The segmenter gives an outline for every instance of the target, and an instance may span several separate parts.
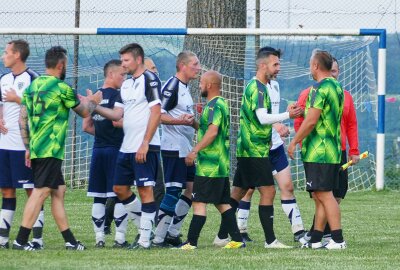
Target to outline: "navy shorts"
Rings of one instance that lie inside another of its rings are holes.
[[[25,166],[25,151],[12,150],[8,150],[0,149],[0,188],[33,188],[32,171],[31,169]]]
[[[284,169],[289,166],[288,160],[287,158],[283,144],[276,148],[277,149],[270,150],[269,155],[270,162],[272,167],[272,174],[275,175]]]
[[[89,184],[88,189],[87,196],[92,197],[99,197],[103,198],[116,196],[113,191],[115,168],[117,159],[119,151],[119,149],[115,147],[104,147],[102,148],[93,148],[93,153],[92,153],[90,169],[89,178]]]
[[[176,151],[162,151],[162,158],[164,175],[165,187],[177,187],[185,189],[186,187],[186,182],[193,182],[196,170],[194,165],[192,166],[187,166],[185,163],[185,158],[181,158],[170,153]]]
[[[136,153],[125,153],[119,152],[118,155],[115,170],[114,181],[114,185],[118,185],[127,186],[135,185],[138,187],[150,186],[154,186],[155,184],[157,174],[159,159],[160,159],[159,152],[152,152],[148,151],[146,158],[146,162],[141,164],[135,161],[135,157]]]

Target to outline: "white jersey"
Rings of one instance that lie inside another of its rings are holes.
[[[272,106],[271,110],[272,114],[279,114],[280,100],[280,92],[279,85],[277,81],[271,80],[267,85],[268,92],[271,102]],[[272,128],[272,143],[271,150],[273,150],[277,148],[283,144],[284,143],[279,134],[275,129],[276,128]]]
[[[174,76],[169,79],[163,87],[162,94],[162,112],[172,116],[172,117],[177,118],[183,114],[194,114],[193,109],[193,101],[188,86],[180,81],[177,77]],[[182,125],[162,125],[161,150],[175,151],[179,151],[179,157],[186,157],[192,149],[193,145],[193,140],[195,131],[193,127]]]
[[[14,89],[19,97],[22,97],[24,91],[31,83],[35,78],[39,76],[36,72],[28,68],[25,71],[18,75],[15,75],[11,72],[4,75],[0,78],[0,101],[3,106],[3,119],[5,123],[5,126],[8,130],[7,134],[0,134],[0,149],[11,150],[16,150],[21,151],[26,150],[20,132],[19,123],[20,105],[15,102],[9,102],[3,101],[3,95],[11,89]]]
[[[114,106],[124,108],[124,113],[123,124],[124,136],[120,151],[124,153],[136,153],[141,145],[143,141],[149,120],[151,107],[161,103],[160,96],[160,92],[161,84],[159,79],[155,74],[147,70],[137,78],[130,78],[124,81],[121,87],[121,97],[122,103],[115,103]],[[157,129],[149,144],[149,151],[160,149],[160,136]]]

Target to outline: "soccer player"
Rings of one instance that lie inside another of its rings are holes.
[[[288,127],[281,123],[274,123],[272,131],[272,144],[269,155],[270,162],[273,170],[273,175],[278,184],[280,190],[281,206],[290,222],[295,241],[297,241],[305,234],[304,227],[300,212],[295,197],[290,168],[284,148],[284,142],[282,138],[287,137],[290,133]],[[247,241],[252,241],[249,236],[247,223],[250,212],[251,199],[255,189],[249,189],[244,198],[240,201],[237,212],[237,220],[240,231],[244,240]],[[279,114],[280,95],[280,91],[278,82],[274,80],[270,80],[267,86],[272,105],[272,114]],[[286,118],[289,118],[288,113]]]
[[[0,180],[0,185],[2,196],[2,208],[0,214],[0,248],[9,248],[9,234],[13,221],[16,208],[16,188],[25,188],[27,195],[31,194],[33,186],[31,169],[25,166],[25,148],[21,136],[18,123],[20,108],[21,98],[24,91],[38,75],[36,72],[26,66],[26,61],[30,53],[29,44],[24,40],[11,40],[6,46],[2,58],[5,67],[11,69],[9,73],[2,75],[0,79]],[[44,221],[44,212],[42,208],[39,215],[33,227],[33,239],[31,244],[38,248],[43,248],[43,243],[42,236]]]
[[[179,236],[181,227],[186,216],[192,204],[191,198],[192,194],[195,169],[194,165],[187,166],[185,163],[185,158],[192,149],[195,129],[198,127],[198,123],[194,120],[193,103],[188,84],[192,80],[197,78],[201,70],[200,61],[193,52],[185,51],[179,54],[176,61],[176,67],[177,71],[176,75],[170,78],[163,87],[162,94],[162,111],[161,118],[162,128],[161,147],[166,193],[160,205],[159,218],[159,222],[155,232],[155,237],[152,245],[159,246],[166,244],[177,246],[181,245],[181,240]],[[182,189],[186,189],[182,195]]]
[[[106,211],[106,204],[107,198],[115,198],[116,196],[113,190],[113,180],[117,156],[122,143],[123,138],[122,121],[117,122],[113,122],[95,113],[83,120],[83,130],[88,133],[94,135],[95,139],[94,142],[90,168],[88,194],[89,197],[94,197],[94,201],[92,207],[92,219],[94,227],[96,242],[95,247],[100,248],[105,247],[105,234],[104,230]],[[111,60],[104,65],[104,74],[105,78],[103,86],[98,90],[102,92],[103,99],[100,104],[101,106],[113,109],[116,102],[121,102],[121,99],[119,90],[125,78],[126,74],[121,65],[121,60]],[[120,201],[117,201],[114,210],[114,217],[116,226],[116,230],[114,248],[127,247],[128,243],[125,238],[128,220],[126,210]]]
[[[240,126],[237,145],[237,169],[234,177],[230,203],[233,209],[237,209],[239,202],[250,188],[257,188],[260,192],[259,215],[266,241],[265,248],[290,248],[276,239],[273,228],[273,217],[274,213],[273,202],[275,195],[274,183],[270,158],[270,154],[272,131],[272,124],[276,123],[289,118],[294,118],[301,114],[301,109],[297,108],[291,108],[289,112],[278,114],[271,114],[272,107],[268,85],[271,81],[279,73],[280,67],[280,51],[269,47],[259,49],[256,60],[257,69],[256,76],[247,85],[242,98],[242,103],[240,111]],[[225,230],[221,223],[220,230],[213,243],[219,246],[229,241]]]
[[[51,196],[51,203],[52,213],[58,227],[65,241],[65,249],[78,250],[85,250],[84,245],[77,241],[69,228],[68,222],[64,206],[64,197],[66,188],[61,169],[65,146],[65,141],[68,124],[70,107],[79,115],[83,117],[89,116],[101,100],[101,91],[92,96],[79,98],[71,87],[64,82],[67,64],[67,51],[58,45],[46,51],[45,57],[46,75],[38,76],[25,91],[22,98],[19,123],[22,137],[26,149],[25,160],[27,166],[32,166],[34,185],[34,189],[26,204],[20,228],[16,239],[13,244],[13,249],[22,250],[37,250],[34,246],[28,244],[28,237],[33,225],[39,214],[46,197]]]
[[[358,135],[357,119],[353,99],[349,91],[344,90],[344,104],[341,122],[341,148],[342,152],[340,165],[347,163],[346,139],[349,145],[349,159],[352,159],[353,164],[357,164],[359,160]],[[340,170],[339,175],[339,188],[333,190],[333,195],[339,204],[346,194],[348,189],[348,170]],[[308,95],[311,88],[308,88],[301,92],[297,102],[298,106],[305,108]],[[333,57],[333,62],[331,72],[333,78],[338,79],[340,71],[337,59]],[[299,117],[294,120],[294,126],[296,133],[298,130],[305,117]],[[310,230],[303,239],[303,243],[309,241],[314,227],[314,221]],[[327,222],[324,232],[324,239],[330,238],[330,230],[329,225]]]
[[[338,187],[338,182],[341,157],[341,148],[340,127],[343,109],[344,97],[343,89],[336,79],[332,77],[331,71],[333,60],[332,56],[326,51],[318,50],[314,50],[310,59],[310,72],[313,78],[317,82],[310,90],[306,105],[305,113],[305,118],[294,138],[290,143],[288,147],[289,156],[293,159],[296,145],[302,141],[302,156],[306,177],[306,187],[307,191],[311,192],[315,202],[315,216],[314,229],[309,243],[303,245],[304,248],[316,248],[341,249],[346,248],[346,244],[343,238],[341,227],[340,212],[339,206],[333,195],[332,191]],[[325,246],[321,242],[325,225],[327,220],[332,230],[332,239]]]
[[[201,96],[207,98],[207,103],[203,109],[199,124],[198,137],[198,142],[188,154],[185,161],[188,166],[193,166],[195,158],[197,159],[196,174],[194,182],[192,198],[193,202],[193,217],[189,229],[187,243],[183,244],[180,248],[184,250],[191,250],[197,248],[198,240],[201,231],[206,221],[206,208],[207,204],[214,204],[221,214],[222,221],[225,225],[233,240],[227,244],[224,248],[240,248],[245,247],[235,220],[235,211],[229,206],[230,195],[229,172],[229,131],[230,121],[228,104],[220,95],[221,81],[221,75],[215,71],[210,70],[202,75],[200,81]]]
[[[98,106],[95,112],[113,121],[119,121],[123,116],[124,139],[117,158],[117,164],[115,169],[114,184],[113,190],[124,205],[129,216],[140,230],[140,235],[138,241],[134,241],[130,247],[132,249],[145,249],[150,248],[150,238],[156,212],[156,205],[154,201],[153,190],[158,168],[160,147],[160,137],[157,131],[161,117],[160,83],[159,79],[155,74],[144,67],[144,50],[138,43],[132,43],[124,46],[119,51],[121,58],[122,66],[131,77],[124,81],[121,88],[121,104],[117,103],[113,109]],[[130,189],[134,183],[137,187],[141,202]]]

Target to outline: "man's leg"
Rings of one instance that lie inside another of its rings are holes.
[[[140,237],[137,243],[137,247],[141,246],[143,248],[149,248],[151,244],[151,240],[150,240],[156,212],[156,205],[154,201],[153,190],[153,186],[138,186],[137,189],[142,202],[141,212],[140,227]],[[134,245],[130,247],[135,248]]]
[[[107,199],[107,198],[94,197],[94,201],[92,207],[92,218],[93,226],[95,234],[95,240],[96,244],[95,247],[99,248],[103,248],[105,245],[105,234],[104,230],[105,226],[106,210],[106,206],[105,206]]]
[[[37,249],[43,249],[43,237],[44,217],[44,207],[42,204],[42,207],[38,217],[32,228],[32,236],[33,234],[32,241],[29,243]],[[33,187],[33,183],[31,188],[26,188],[24,187],[28,197],[32,194]]]
[[[241,234],[243,239],[247,242],[249,242],[253,240],[249,237],[248,230],[248,219],[250,214],[251,204],[251,200],[255,189],[249,189],[246,194],[240,201],[237,210],[237,223]]]
[[[140,221],[142,204],[135,194],[131,191],[130,186],[122,185],[114,185],[113,190],[117,196],[118,198],[124,206],[128,214],[128,218],[132,220],[135,226],[139,229],[140,227]]]
[[[173,237],[179,237],[179,236],[184,220],[188,213],[190,209],[192,204],[192,200],[193,182],[187,182],[185,191],[181,195],[176,205],[175,210],[175,211],[172,222],[168,230],[168,234]]]
[[[193,202],[193,217],[190,224],[189,229],[187,240],[188,244],[193,247],[197,247],[198,243],[198,239],[200,235],[200,233],[206,221],[206,203],[197,202]],[[185,249],[186,244],[180,248]]]
[[[123,204],[119,199],[115,198],[114,199],[115,203],[114,212],[115,229],[116,231],[115,235],[114,248],[123,248],[128,246],[128,242],[126,240],[126,236],[128,221],[128,214]]]
[[[0,248],[9,248],[9,243],[8,245],[10,231],[13,221],[16,208],[16,192],[15,188],[1,188],[2,196],[2,206],[0,214]]]
[[[104,232],[106,235],[111,233],[111,225],[114,218],[114,212],[116,201],[116,197],[108,197],[105,206],[105,213]]]
[[[215,205],[218,210],[221,214],[221,223],[224,223],[230,236],[231,236],[231,240],[234,241],[227,244],[226,248],[236,248],[245,247],[245,244],[243,243],[243,239],[239,230],[237,223],[235,219],[235,212],[231,207],[229,204],[217,204],[219,205]]]
[[[31,195],[28,199],[24,209],[23,216],[20,228],[15,241],[14,242],[13,248],[18,249],[23,249],[27,244],[30,233],[34,224],[37,219],[40,212],[43,204],[46,199],[51,193],[51,189],[47,187],[40,188],[34,188]]]
[[[297,204],[296,199],[294,195],[294,190],[291,175],[290,168],[288,165],[286,168],[280,171],[274,176],[278,184],[280,191],[281,202],[282,208],[288,218],[291,225],[292,231],[297,241],[304,235],[304,227],[299,208]]]

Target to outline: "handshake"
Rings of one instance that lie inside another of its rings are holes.
[[[304,115],[304,109],[302,107],[298,106],[296,102],[292,103],[293,104],[288,105],[287,110],[289,113],[289,117],[292,119],[296,118],[301,117]]]

